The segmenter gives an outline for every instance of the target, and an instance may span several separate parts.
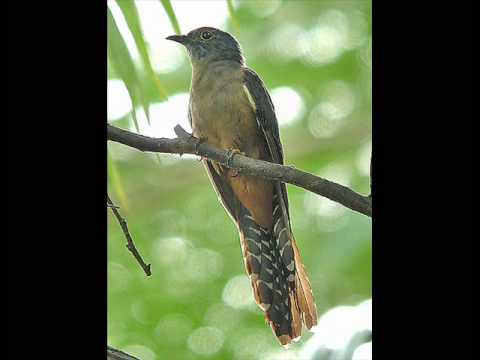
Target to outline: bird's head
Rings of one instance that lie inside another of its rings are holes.
[[[237,62],[241,65],[245,64],[240,46],[236,39],[228,33],[212,27],[202,27],[191,31],[186,35],[176,35],[168,36],[166,39],[178,42],[186,47],[187,49],[193,66],[202,64],[203,65],[215,61],[228,60]]]

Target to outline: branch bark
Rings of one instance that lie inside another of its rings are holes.
[[[327,198],[344,206],[372,218],[372,197],[362,195],[345,186],[297,169],[291,166],[282,165],[254,159],[238,154],[232,154],[231,152],[213,147],[205,142],[201,141],[185,131],[181,126],[177,125],[174,130],[178,137],[174,139],[164,138],[154,138],[130,132],[111,125],[107,123],[107,139],[143,151],[159,153],[184,154],[194,154],[218,162],[227,167],[238,170],[239,174],[257,176],[263,178],[292,184]]]
[[[107,360],[141,360],[137,358],[126,353],[116,349],[110,346],[107,346]]]
[[[130,251],[144,271],[147,277],[151,275],[151,264],[146,264],[142,257],[138,251],[132,238],[130,234],[126,220],[122,217],[118,210],[119,208],[118,206],[114,205],[110,198],[107,193],[107,205],[112,211],[121,227],[127,242],[126,248]]]

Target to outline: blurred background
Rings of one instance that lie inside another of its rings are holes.
[[[147,277],[126,248],[126,241],[114,216],[108,212],[108,344],[143,359],[266,359],[371,360],[371,219],[294,186],[288,186],[292,226],[311,281],[320,320],[314,332],[305,331],[300,341],[286,350],[281,348],[254,301],[243,263],[237,231],[217,199],[201,164],[196,157],[143,153],[116,143],[108,142],[108,189],[111,197],[127,220],[138,250],[152,267],[152,276]],[[287,164],[343,184],[363,194],[369,194],[369,170],[371,147],[371,2],[362,0],[310,1],[266,1],[108,0],[108,121],[116,126],[153,137],[174,137],[173,127],[179,123],[188,131],[187,110],[191,71],[186,52],[180,45],[164,39],[168,35],[187,32],[199,26],[213,26],[231,32],[241,43],[249,66],[261,76],[270,91],[276,109]]]

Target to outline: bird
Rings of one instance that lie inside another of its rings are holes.
[[[281,345],[286,347],[293,341],[298,341],[301,335],[303,323],[310,331],[317,323],[317,311],[310,283],[291,228],[287,191],[284,183],[241,174],[237,171],[214,161],[202,158],[202,162],[220,201],[237,227],[245,267],[250,280],[255,301],[264,313],[265,318]],[[238,41],[229,33],[213,27],[200,27],[184,35],[172,35],[165,38],[181,44],[187,49],[192,69],[188,116],[193,136],[208,144],[228,151],[229,158],[237,154],[284,165],[284,157],[274,105],[264,83],[256,73],[246,66],[245,57]]]

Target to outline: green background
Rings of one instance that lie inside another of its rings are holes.
[[[200,162],[195,159],[175,156],[146,154],[114,143],[108,143],[109,194],[127,220],[137,247],[147,262],[152,264],[152,276],[146,277],[125,246],[126,242],[118,224],[109,210],[108,219],[108,344],[144,359],[263,359],[269,356],[276,359],[299,358],[297,352],[311,335],[306,330],[300,342],[287,351],[282,350],[263,318],[262,312],[253,304],[235,227],[219,203]],[[341,183],[363,194],[369,194],[368,168],[371,148],[371,3],[366,1],[241,1],[231,3],[233,10],[223,29],[234,33],[242,46],[249,66],[261,76],[269,89],[288,87],[300,95],[303,109],[296,120],[280,128],[287,164]],[[355,305],[371,297],[371,219],[293,186],[288,185],[292,226],[312,284],[319,315],[339,305]],[[122,79],[129,89],[134,105],[140,109],[189,90],[191,68],[186,60],[172,72],[153,74],[150,53],[155,44],[140,43],[142,33],[135,30],[135,8],[129,0],[118,0],[142,55],[140,61],[130,59],[109,22],[109,79]],[[111,123],[135,131],[134,118],[129,114]],[[151,123],[163,121],[150,116]],[[171,3],[174,17],[176,2]]]

